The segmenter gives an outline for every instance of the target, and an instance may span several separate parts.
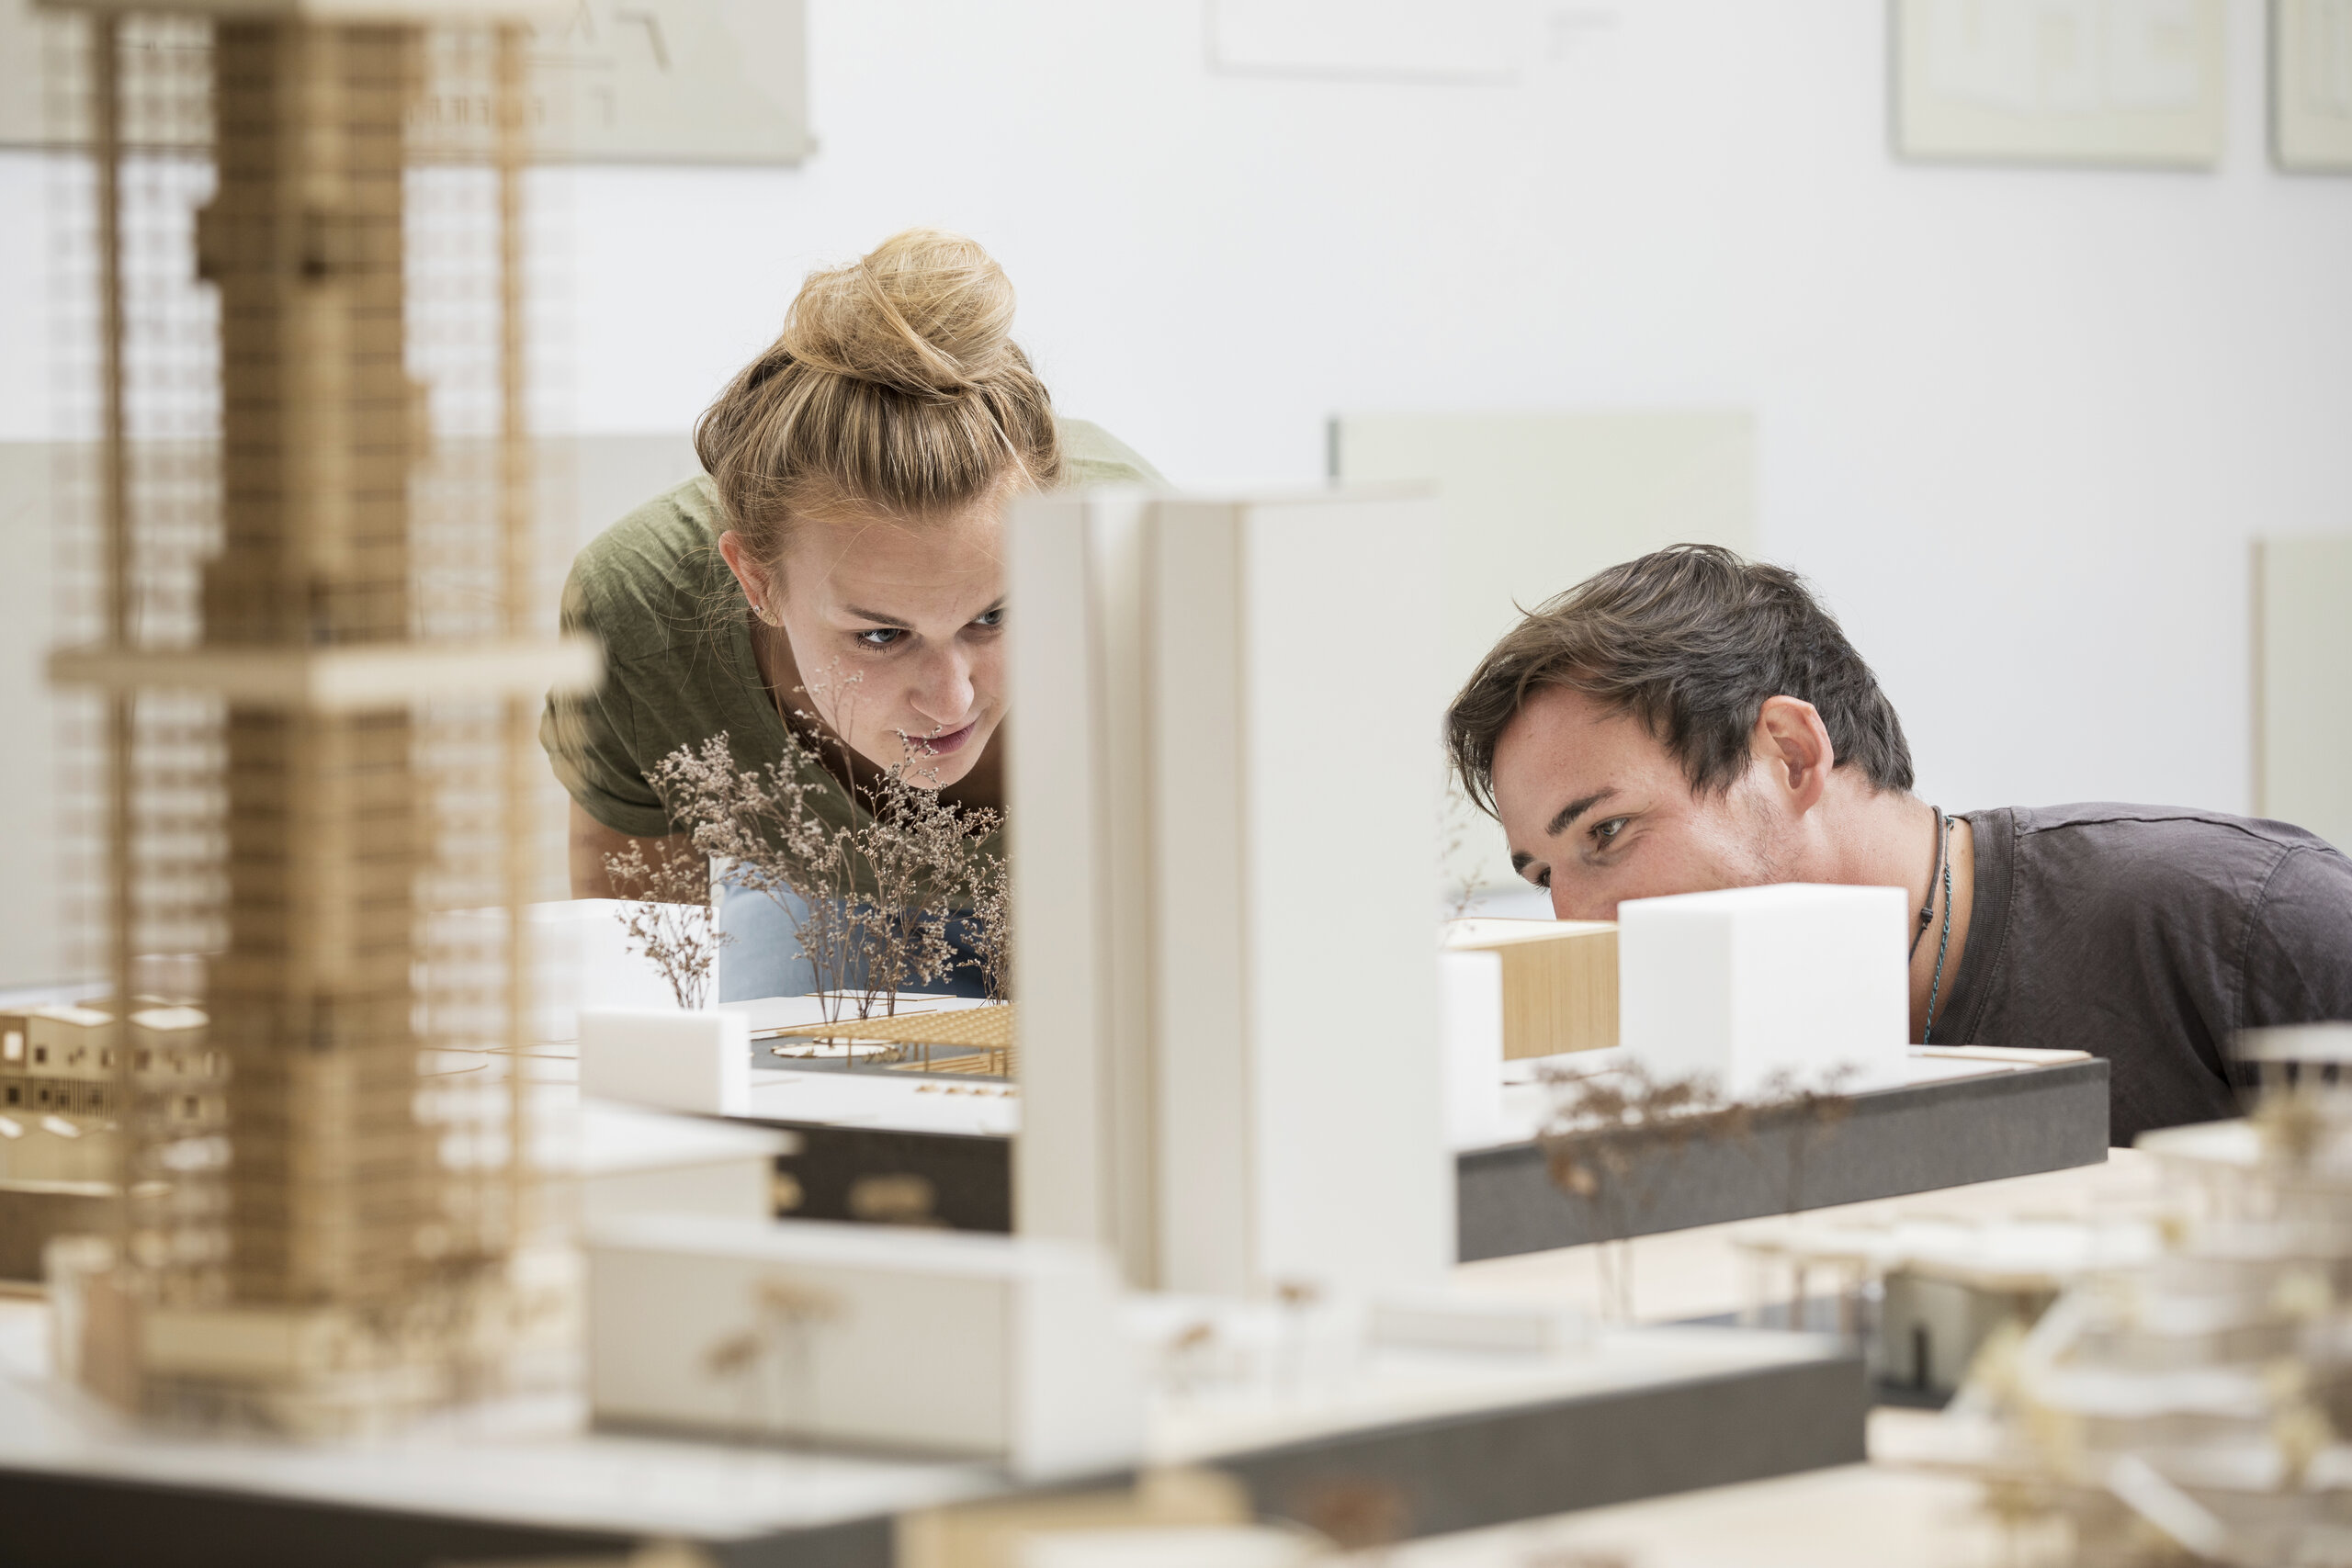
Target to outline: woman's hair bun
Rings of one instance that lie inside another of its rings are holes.
[[[1050,395],[1010,335],[1015,293],[1002,270],[977,243],[935,230],[913,230],[891,237],[854,265],[810,275],[794,300],[780,337],[736,376],[696,424],[695,450],[718,488],[729,521],[763,559],[775,560],[793,519],[850,505],[906,517],[940,516],[1001,491],[1010,479],[1038,490],[1057,485],[1063,463]]]
[[[854,265],[809,275],[791,308],[778,345],[808,367],[932,399],[955,399],[1000,380],[1009,371],[1027,372],[1027,364],[1009,336],[1015,308],[1014,290],[1003,271],[980,245],[967,238],[935,230],[915,229],[895,234]]]

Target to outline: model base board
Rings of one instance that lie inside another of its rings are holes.
[[[1781,1213],[1789,1206],[1814,1208],[2098,1163],[2107,1157],[2109,1117],[2108,1064],[2075,1053],[1959,1049],[1913,1052],[1903,1086],[1850,1096],[1850,1111],[1831,1125],[1814,1125],[1765,1111],[1739,1136],[1643,1153],[1628,1184],[1657,1190],[1657,1197],[1615,1219],[1602,1206],[1577,1200],[1554,1185],[1540,1134],[1551,1095],[1533,1077],[1549,1066],[1582,1071],[1607,1065],[1614,1053],[1588,1052],[1545,1063],[1511,1063],[1519,1081],[1506,1086],[1505,1141],[1456,1153],[1459,1259],[1468,1261]],[[1020,1099],[948,1095],[918,1083],[876,1082],[877,1075],[754,1074],[753,1119],[799,1134],[802,1151],[778,1160],[801,1218],[852,1219],[862,1182],[911,1177],[934,1195],[933,1219],[956,1228],[1002,1232],[1011,1226],[1011,1143],[1019,1127]],[[1657,1161],[1675,1165],[1667,1180]]]
[[[622,1553],[625,1543],[654,1536],[692,1541],[729,1562],[801,1561],[883,1568],[892,1562],[895,1516],[1019,1491],[999,1469],[982,1464],[585,1431],[577,1402],[550,1398],[481,1406],[459,1425],[414,1432],[397,1446],[289,1450],[266,1441],[200,1440],[119,1427],[41,1371],[42,1310],[28,1302],[0,1305],[0,1492],[12,1545],[32,1561],[74,1564],[136,1561],[153,1568],[235,1561],[263,1568],[332,1561],[401,1568],[454,1561]],[[1349,1391],[1306,1392],[1289,1404],[1210,1397],[1164,1403],[1152,1417],[1149,1462],[1206,1464],[1236,1477],[1262,1513],[1298,1515],[1343,1478],[1393,1494],[1408,1535],[1449,1531],[1862,1460],[1866,1393],[1857,1356],[1819,1338],[1702,1329],[1628,1329],[1570,1357],[1378,1351]]]

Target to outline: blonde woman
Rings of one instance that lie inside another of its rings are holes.
[[[1001,807],[1003,725],[1001,512],[1009,498],[1035,490],[1159,479],[1149,464],[1097,427],[1057,417],[1046,389],[1009,334],[1015,298],[1002,269],[969,239],[913,230],[892,237],[854,265],[807,278],[775,342],[737,376],[698,423],[695,446],[706,472],[633,512],[581,551],[565,589],[563,623],[604,641],[608,674],[594,696],[549,702],[541,739],[571,797],[571,878],[574,897],[609,897],[605,855],[672,837],[673,825],[647,778],[664,755],[725,731],[741,767],[761,767],[782,755],[787,724],[810,733],[823,753],[888,768],[915,750],[947,800]],[[729,897],[722,999],[806,992],[814,981],[793,948],[784,915],[763,897]],[[863,807],[837,776],[819,797],[829,820],[856,821]]]

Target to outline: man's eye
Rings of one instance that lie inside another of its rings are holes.
[[[887,648],[895,644],[907,635],[903,628],[876,627],[857,632],[854,637],[860,643],[872,648]]]
[[[1604,820],[1595,825],[1591,830],[1596,840],[1604,846],[1610,843],[1620,834],[1630,818],[1623,817]]]
[[[988,611],[974,619],[972,625],[985,628],[993,628],[1001,626],[1003,622],[1005,612],[1001,605]]]

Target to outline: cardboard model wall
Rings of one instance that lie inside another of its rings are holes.
[[[1430,890],[1436,852],[1439,687],[1435,617],[1413,615],[1439,567],[1435,512],[1426,498],[1395,491],[1205,501],[1111,492],[1023,502],[1009,520],[1010,593],[1023,608],[1011,634],[1011,688],[1024,718],[1011,766],[1025,1116],[1015,1183],[1023,1232],[1106,1243],[1137,1285],[1239,1294],[1295,1280],[1366,1289],[1432,1279],[1453,1257],[1453,1189],[1443,1126]]]

